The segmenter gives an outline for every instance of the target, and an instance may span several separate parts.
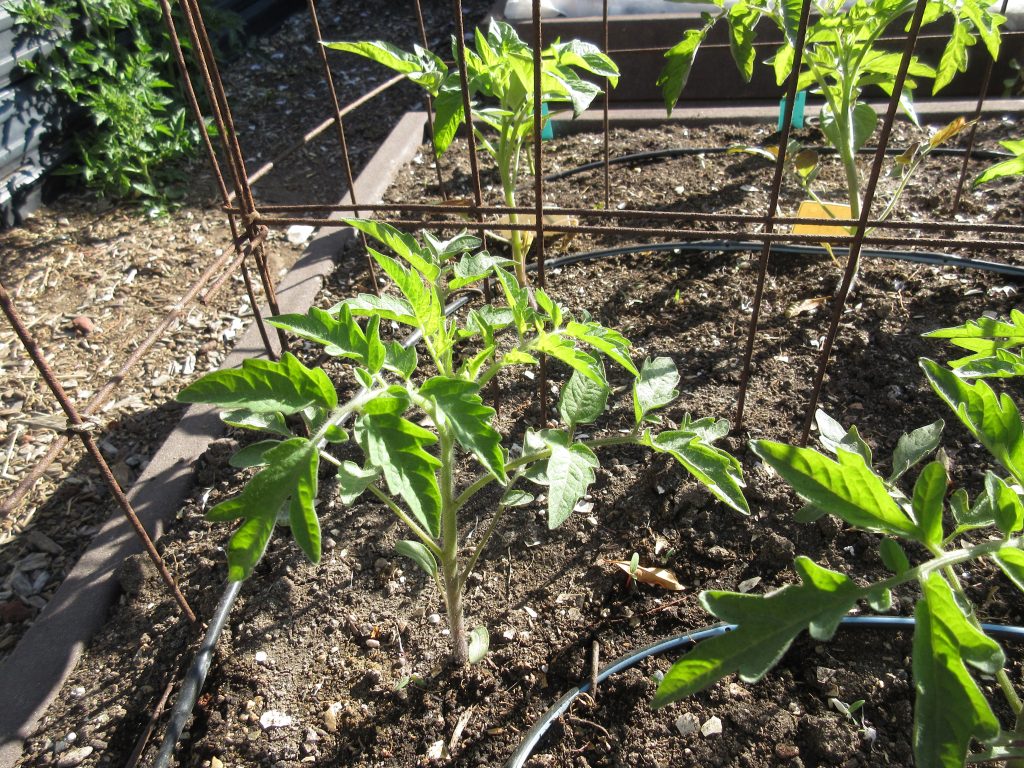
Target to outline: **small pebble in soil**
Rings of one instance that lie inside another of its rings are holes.
[[[61,755],[57,761],[57,768],[75,768],[83,763],[94,751],[93,747],[89,746],[83,746],[66,751]]]
[[[706,737],[721,734],[722,732],[722,722],[720,718],[716,716],[712,716],[700,727],[701,734]]]
[[[675,727],[683,738],[691,735],[697,731],[700,726],[699,719],[693,713],[685,713],[675,720]]]

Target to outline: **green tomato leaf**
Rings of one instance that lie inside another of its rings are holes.
[[[1008,536],[1024,527],[1024,507],[1018,494],[1011,488],[1001,478],[988,470],[985,477],[985,490],[993,517],[997,526],[1003,534]]]
[[[940,546],[943,539],[942,521],[945,497],[949,481],[945,468],[941,462],[933,461],[922,470],[914,486],[912,501],[912,507],[923,537],[923,544]]]
[[[420,394],[435,403],[437,409],[451,429],[460,445],[474,455],[484,468],[503,484],[507,482],[505,467],[505,457],[501,447],[501,436],[493,427],[494,409],[483,404],[477,385],[467,380],[437,376],[426,381],[420,388]]]
[[[528,492],[516,489],[508,489],[499,501],[500,506],[513,507],[524,506],[529,504],[535,500],[534,495]]]
[[[385,353],[384,368],[400,375],[403,379],[408,380],[416,370],[418,363],[415,347],[404,347],[398,342],[388,342],[385,346]]]
[[[434,434],[392,412],[364,412],[356,422],[354,433],[370,464],[381,469],[391,493],[402,498],[415,518],[435,537],[440,536],[440,519],[441,497],[435,470],[442,463],[423,449],[437,440]],[[378,398],[367,405],[372,405],[388,398]]]
[[[1007,576],[1019,590],[1024,591],[1024,551],[1016,547],[1007,546],[1000,549],[994,557],[995,561]]]
[[[610,390],[606,385],[599,385],[586,376],[574,371],[568,382],[562,388],[559,399],[558,408],[563,421],[568,427],[574,427],[579,424],[589,424],[595,421],[605,410]]]
[[[829,640],[841,619],[865,593],[844,575],[819,567],[807,558],[798,557],[794,565],[802,581],[763,596],[707,590],[700,595],[705,608],[721,620],[738,625],[736,630],[703,641],[673,665],[658,687],[652,706],[658,708],[702,690],[735,671],[746,683],[758,680],[779,661],[799,633],[806,628],[816,640]]]
[[[918,539],[920,535],[917,527],[889,495],[883,481],[865,463],[860,455],[841,449],[838,453],[838,463],[813,450],[762,440],[751,442],[752,450],[787,481],[801,498],[853,525],[874,532]]]
[[[949,586],[939,574],[933,574],[922,583],[923,597],[916,605],[913,647],[913,675],[916,691],[915,715],[913,744],[916,764],[924,766],[958,767],[963,766],[972,737],[984,743],[991,741],[1000,734],[999,724],[984,695],[968,672],[966,664],[970,664],[986,674],[993,674],[1003,667],[1004,656],[998,645],[968,621],[959,608]]]
[[[422,248],[415,238],[386,223],[363,219],[343,219],[345,223],[377,240],[387,246],[430,282],[436,280],[440,273],[440,267],[432,261],[432,255],[428,249]]]
[[[216,505],[207,514],[207,520],[218,522],[242,518],[246,521],[233,536],[228,548],[229,580],[241,580],[248,577],[264,552],[279,512],[291,498],[290,514],[293,536],[309,559],[316,564],[320,558],[319,526],[314,508],[317,486],[318,452],[310,441],[304,438],[291,438],[265,450],[262,457],[267,466],[254,476],[239,495]]]
[[[229,426],[245,429],[261,431],[268,431],[288,438],[293,436],[287,425],[283,416],[277,412],[257,413],[244,409],[228,411],[223,411],[220,416],[221,420]]]
[[[412,308],[406,300],[400,297],[388,294],[378,296],[370,294],[358,294],[355,298],[351,298],[329,310],[332,314],[342,311],[341,307],[347,307],[353,316],[362,316],[379,315],[382,320],[389,320],[410,326],[417,327],[416,319]]]
[[[380,469],[376,467],[369,467],[363,468],[350,461],[344,461],[338,468],[337,474],[339,485],[339,499],[344,506],[351,506],[360,495],[374,482],[380,474]]]
[[[961,379],[953,372],[927,359],[922,359],[920,363],[934,390],[956,413],[962,423],[1010,473],[1018,483],[1024,484],[1024,429],[1017,406],[1005,393],[998,397],[989,385],[983,380],[970,385]]]
[[[564,330],[566,334],[583,342],[589,346],[603,353],[634,376],[638,376],[639,372],[636,368],[630,356],[631,348],[631,342],[619,332],[605,327],[594,321],[581,322],[571,321],[566,324]]]
[[[749,508],[742,491],[744,484],[741,468],[737,460],[727,452],[703,441],[700,435],[689,431],[680,430],[663,432],[652,438],[647,434],[644,442],[657,452],[667,453],[673,457],[717,498],[735,511],[745,515],[749,513]]]
[[[244,468],[262,466],[266,464],[265,454],[282,442],[278,440],[263,440],[244,447],[235,453],[229,460],[229,465],[236,468]]]
[[[591,449],[584,445],[576,443],[571,446],[550,442],[551,455],[546,464],[546,474],[549,482],[548,505],[548,529],[556,529],[570,516],[579,500],[585,495],[590,485],[595,479],[594,469],[599,466],[599,461]]]
[[[834,454],[842,449],[859,454],[870,468],[872,462],[872,450],[860,436],[856,426],[851,426],[849,430],[845,430],[840,423],[835,420],[822,410],[818,409],[815,415],[816,424],[819,430],[819,439],[825,449]]]
[[[1017,157],[997,163],[989,167],[975,178],[972,183],[974,187],[1002,178],[1024,174],[1024,154]]]
[[[969,24],[963,20],[954,23],[952,33],[940,59],[934,80],[932,94],[934,95],[951,82],[957,73],[965,72],[968,65],[967,48],[974,44],[975,38],[970,32]]]
[[[324,346],[326,355],[354,359],[360,364],[367,364],[368,345],[366,334],[353,318],[349,307],[343,304],[339,306],[337,319],[330,313],[312,306],[306,315],[290,314],[268,318],[267,323],[301,338],[309,340]]]
[[[667,61],[656,82],[656,86],[660,87],[668,116],[671,116],[673,109],[677,103],[686,84],[697,52],[707,33],[709,28],[706,26],[699,29],[689,29],[685,31],[683,39],[663,54]]]
[[[395,545],[395,549],[397,553],[410,559],[422,570],[430,577],[436,577],[438,570],[437,563],[431,551],[422,542],[411,540],[399,540]]]
[[[944,426],[944,420],[940,419],[931,424],[921,427],[901,436],[894,451],[892,462],[892,473],[887,480],[890,484],[894,483],[908,470],[914,466],[938,448]]]
[[[645,359],[639,375],[633,385],[634,415],[637,424],[647,421],[657,421],[656,417],[650,419],[649,414],[654,410],[665,407],[678,397],[679,392],[675,387],[679,384],[680,377],[674,361],[666,356],[653,359]]]
[[[560,334],[552,334],[544,333],[535,340],[533,347],[536,352],[546,354],[565,363],[574,370],[587,377],[597,385],[607,386],[602,367],[597,359],[582,350],[577,348],[571,339]],[[509,356],[507,353],[504,360],[508,361]]]
[[[901,575],[910,568],[910,564],[903,548],[897,540],[889,537],[881,539],[879,547],[879,553],[884,564],[891,571],[898,576]]]
[[[734,60],[742,76],[747,83],[751,81],[755,59],[754,41],[755,37],[755,25],[760,16],[760,12],[750,7],[741,0],[734,4],[728,12],[726,17],[728,24],[730,47]]]
[[[267,413],[294,414],[314,405],[330,410],[337,406],[337,395],[333,385],[323,370],[308,368],[289,352],[285,352],[279,361],[252,359],[244,361],[241,368],[229,369],[212,372],[194,382],[179,393],[177,401],[188,403],[208,403],[226,408],[241,409],[256,414]]]

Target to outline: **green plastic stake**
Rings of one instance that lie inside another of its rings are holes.
[[[799,91],[796,96],[795,101],[792,122],[792,127],[798,129],[804,127],[804,113],[806,102],[806,91]],[[780,106],[777,127],[781,132],[783,125],[786,106],[786,99],[784,96],[780,101]]]
[[[552,121],[550,120],[543,123],[542,132],[541,136],[542,140],[549,140],[553,139],[553,130]],[[547,103],[542,102],[542,109],[541,111],[542,117],[547,117],[549,111]]]

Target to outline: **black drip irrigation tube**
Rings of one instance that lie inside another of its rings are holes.
[[[736,625],[726,624],[717,624],[660,641],[620,657],[602,669],[597,676],[597,682],[601,683],[613,675],[631,668],[645,659],[671,651],[687,648],[709,638],[721,635],[736,629]],[[517,749],[505,764],[503,768],[522,768],[552,724],[567,711],[573,702],[579,695],[590,691],[591,683],[588,681],[568,691],[531,726]],[[848,616],[841,619],[840,626],[884,630],[897,630],[915,627],[913,617],[871,616]],[[1013,640],[1024,641],[1024,627],[989,624],[981,624],[983,630],[990,636]]]
[[[736,147],[680,147],[634,153],[608,158],[608,165],[651,163],[667,159],[686,156],[743,153]],[[546,175],[544,181],[557,181],[604,167],[606,163],[602,160],[588,163],[572,168]],[[1003,160],[1014,157],[1011,153],[996,150],[973,150],[970,157],[981,160]],[[930,150],[929,154],[937,156],[965,156],[966,148],[950,147],[938,147]],[[814,146],[806,149],[812,149],[822,154],[837,154],[833,147]],[[860,154],[875,154],[878,147],[863,147],[856,151]],[[885,154],[890,156],[902,154],[904,150],[896,148],[887,148]]]
[[[182,683],[158,754],[151,768],[166,768],[172,756],[207,676],[215,647],[239,592],[242,582],[229,582],[219,602],[200,648]],[[755,251],[761,248],[761,243],[736,240],[708,240],[623,246],[607,249],[567,255],[545,261],[546,268],[551,269],[624,255],[655,252],[732,252]],[[939,266],[957,266],[991,271],[1024,280],[1024,268],[992,262],[932,252],[872,250],[864,249],[862,254],[871,257],[888,258]],[[606,667],[599,675],[598,682],[648,656],[667,651],[730,630],[730,625],[719,625],[651,645]],[[589,689],[589,683],[567,693],[544,717],[527,734],[522,745],[504,768],[519,768],[552,721],[558,717],[578,694]],[[824,247],[772,244],[772,250],[778,253],[813,255],[828,255]],[[893,617],[848,617],[841,622],[845,625],[875,622],[872,626],[912,621]],[[1024,640],[1024,628],[983,625],[986,629]],[[445,307],[445,316],[450,315],[468,304],[472,297],[463,295]],[[421,334],[417,330],[400,342],[407,348],[419,342]],[[536,264],[529,264],[526,269],[535,270]]]

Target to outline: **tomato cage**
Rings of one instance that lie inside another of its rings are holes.
[[[486,196],[469,78],[462,2],[452,1],[453,53],[460,84],[468,178],[456,178],[445,155],[432,163],[441,202],[380,202],[382,189],[360,194],[344,120],[405,79],[401,73],[342,105],[334,74],[342,63],[328,47],[316,45],[330,113],[270,161],[254,168],[244,150],[243,120],[236,116],[197,0],[159,0],[189,106],[199,125],[213,124],[217,131],[203,134],[204,147],[231,232],[230,248],[212,261],[84,407],[75,405],[18,310],[16,299],[0,284],[0,306],[65,419],[49,449],[0,505],[0,525],[12,529],[14,516],[39,480],[74,440],[80,441],[187,622],[199,629],[201,624],[146,529],[159,533],[162,511],[153,499],[167,493],[155,466],[139,494],[122,488],[101,449],[95,435],[102,407],[194,302],[209,303],[236,273],[242,277],[264,355],[275,360],[290,344],[283,330],[271,331],[263,317],[283,313],[268,260],[269,232],[299,226],[341,233],[348,244],[358,237],[339,218],[372,218],[406,230],[474,230],[486,244],[496,230],[529,233],[533,244],[529,257],[535,286],[543,288],[554,278],[548,244],[551,235],[586,235],[614,240],[618,253],[691,243],[713,249],[742,249],[756,254],[756,283],[737,356],[740,360],[733,411],[733,429],[742,429],[759,338],[769,261],[780,249],[827,246],[845,258],[807,393],[799,438],[807,441],[861,259],[870,248],[999,253],[1006,257],[994,262],[947,253],[918,256],[925,263],[988,269],[1021,278],[1024,270],[1012,257],[1024,253],[1024,223],[980,223],[954,220],[968,179],[978,124],[999,110],[1020,109],[1019,100],[989,108],[993,61],[984,64],[974,101],[961,128],[967,135],[947,218],[901,219],[879,210],[876,195],[887,157],[897,152],[889,146],[903,91],[926,18],[927,0],[916,1],[905,34],[888,40],[900,45],[869,168],[858,215],[782,215],[780,204],[795,119],[812,2],[805,0],[793,22],[792,62],[785,84],[766,207],[760,214],[613,206],[611,179],[617,160],[610,155],[608,138],[611,127],[635,125],[637,114],[613,108],[607,78],[601,108],[583,116],[582,123],[602,134],[603,207],[557,206],[545,201],[545,185],[553,179],[544,140],[529,142],[534,183],[517,206],[493,205]],[[272,172],[282,172],[292,154],[328,132],[335,135],[347,192],[340,202],[263,203],[257,183]],[[534,0],[520,30],[533,52],[532,103],[544,103],[542,53],[560,25],[544,18],[541,0]],[[202,675],[190,673],[171,719],[160,759],[168,760],[202,684]],[[603,0],[593,42],[614,58],[663,53],[663,49],[609,44],[616,22]],[[170,680],[130,758],[130,766],[140,760],[178,678]],[[22,736],[46,706],[31,701],[6,713],[15,726],[1,730]],[[225,594],[203,646],[205,666],[238,588]],[[316,44],[346,30],[322,30],[316,0],[307,0],[310,39]],[[103,562],[87,575],[109,600],[114,591],[112,562]],[[550,384],[542,367],[533,404],[543,419],[551,407]],[[427,137],[435,136],[435,103],[427,95],[423,117],[409,121],[414,130],[425,124]],[[75,617],[74,592],[58,595],[46,610]],[[420,46],[429,52],[430,40],[420,0],[414,0]],[[379,283],[367,251],[365,273],[352,276],[379,293]],[[83,643],[96,627],[96,619],[79,621],[71,643]],[[47,684],[54,688],[72,663],[54,662]],[[534,109],[532,136],[544,134],[546,117]],[[172,460],[193,459],[201,449],[192,446]],[[163,466],[175,483],[188,485],[188,478]],[[39,669],[23,669],[18,684],[37,675]],[[1020,32],[1003,31],[1003,40],[1018,41]]]

